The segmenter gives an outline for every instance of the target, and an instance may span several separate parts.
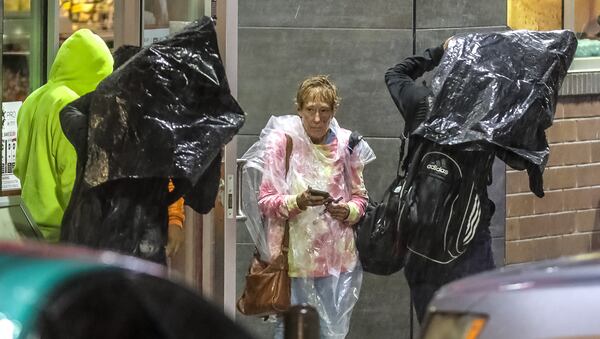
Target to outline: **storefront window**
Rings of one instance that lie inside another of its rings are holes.
[[[574,30],[577,34],[579,41],[576,57],[587,57],[600,56],[600,26],[599,22],[600,16],[600,0],[578,0],[577,6],[574,7]]]
[[[71,34],[79,29],[87,28],[102,37],[109,47],[112,48],[114,44],[113,19],[114,17],[114,0],[60,0],[59,5],[59,44],[68,38]]]
[[[17,101],[22,101],[26,97],[30,90],[30,57],[32,50],[32,32],[33,28],[30,1],[28,0],[4,0],[4,26],[3,49],[2,61],[3,81],[3,91],[2,102]]]
[[[575,30],[579,40],[579,43],[575,59],[571,67],[571,71],[576,72],[581,72],[600,71],[600,25],[598,21],[600,14],[600,0],[565,0],[565,27]]]
[[[562,29],[563,25],[563,0],[539,0],[535,1],[527,0],[509,0],[507,10],[508,26],[514,29],[541,30],[549,30]]]
[[[12,173],[15,162],[16,134],[16,120],[17,112],[22,102],[30,93],[41,85],[45,71],[44,64],[44,55],[42,46],[43,20],[46,10],[44,1],[16,0],[4,0],[3,5],[4,13],[3,22],[2,69],[2,135],[2,195],[17,193],[20,186],[18,181]]]

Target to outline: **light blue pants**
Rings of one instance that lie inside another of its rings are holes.
[[[344,339],[349,329],[352,310],[358,299],[362,278],[362,269],[357,269],[352,272],[341,273],[339,277],[333,276],[313,278],[291,278],[291,301],[292,305],[306,303],[316,308],[319,314],[320,328],[321,339]],[[284,339],[284,326],[283,317],[278,317],[275,327],[274,339]]]

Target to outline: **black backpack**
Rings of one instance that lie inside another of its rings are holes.
[[[450,146],[444,146],[420,137],[411,137],[412,149],[407,165],[407,175],[402,195],[400,223],[406,235],[407,247],[410,251],[431,261],[442,264],[450,263],[462,254],[473,239],[480,224],[487,221],[493,212],[489,210],[492,205],[487,198],[487,186],[491,181],[491,168],[494,158],[494,152],[487,148],[474,144],[465,144]]]
[[[401,204],[400,203],[401,194],[403,191],[403,186],[405,182],[403,176],[398,175],[387,189],[381,202],[373,202],[370,198],[364,216],[355,226],[356,244],[359,257],[364,271],[380,275],[389,275],[398,271],[403,268],[405,259],[404,258],[407,251],[406,244],[402,235],[399,222]]]
[[[404,265],[407,249],[399,222],[401,210],[401,197],[404,190],[405,178],[400,173],[404,144],[404,139],[400,150],[400,158],[396,177],[386,190],[383,198],[379,203],[370,198],[364,215],[355,226],[355,240],[359,257],[364,271],[380,275],[389,275],[399,271]],[[349,144],[352,145],[352,136]]]

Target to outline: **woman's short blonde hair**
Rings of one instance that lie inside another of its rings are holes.
[[[331,81],[327,75],[315,75],[307,78],[300,83],[296,96],[295,102],[299,110],[300,108],[301,110],[306,102],[317,99],[329,104],[332,109],[336,110],[340,103],[341,99],[338,94],[336,85]]]

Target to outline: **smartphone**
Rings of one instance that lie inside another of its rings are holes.
[[[328,192],[311,188],[310,186],[308,189],[310,194],[314,196],[319,196],[325,198],[330,198],[330,194]]]

